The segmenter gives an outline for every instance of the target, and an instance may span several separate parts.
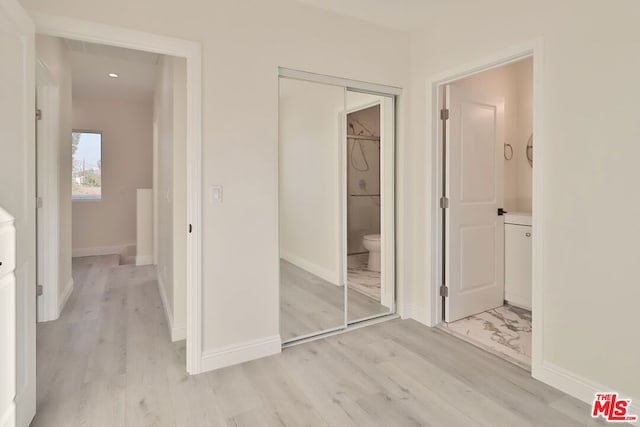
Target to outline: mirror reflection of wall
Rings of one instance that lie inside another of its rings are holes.
[[[281,339],[287,343],[330,332],[346,329],[350,324],[391,314],[395,311],[394,198],[394,97],[355,92],[339,86],[281,77],[279,96],[280,325]]]
[[[340,178],[339,159],[340,113],[344,107],[344,89],[340,87],[282,78],[280,82],[279,125],[279,197],[280,219],[281,337],[285,341],[315,333],[344,327],[344,289],[341,282],[340,263],[341,244],[340,239]]]

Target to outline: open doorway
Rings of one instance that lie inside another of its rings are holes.
[[[442,329],[526,369],[531,369],[532,343],[532,258],[533,122],[533,57],[528,57],[442,84],[442,137],[444,141],[442,159],[442,253],[443,285],[441,289],[442,301]]]
[[[49,280],[46,269],[42,270],[43,297],[53,295],[56,299],[48,318],[39,317],[37,344],[38,401],[54,402],[60,397],[60,405],[49,406],[63,408],[62,400],[73,398],[57,392],[65,386],[58,381],[79,381],[75,385],[80,390],[82,377],[93,367],[102,373],[117,375],[129,364],[145,365],[148,357],[156,357],[163,352],[180,354],[185,369],[187,309],[187,103],[186,60],[178,57],[48,36],[37,36],[36,54],[42,68],[50,74],[50,80],[39,79],[38,90],[46,94],[47,85],[55,87],[55,101],[48,105],[46,96],[42,96],[37,146],[43,171],[55,170],[55,180],[39,179],[38,194],[45,202],[40,205],[39,215],[56,213],[57,221],[51,226],[39,221],[39,246],[42,250],[42,259],[59,266],[57,280]],[[51,229],[55,229],[59,244],[50,252],[45,239]],[[55,418],[56,413],[39,408],[39,415]],[[108,366],[107,360],[120,360],[120,367]]]

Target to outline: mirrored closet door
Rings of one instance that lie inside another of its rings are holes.
[[[345,227],[347,302],[348,323],[366,320],[395,312],[394,201],[394,98],[390,97],[346,90],[346,151],[344,155],[346,199],[346,222]]]
[[[395,309],[394,204],[394,97],[353,91],[342,85],[280,76],[279,84],[279,194],[280,334],[284,343],[344,329],[350,324],[394,313]]]

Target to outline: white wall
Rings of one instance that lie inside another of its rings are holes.
[[[279,311],[278,284],[277,187],[278,66],[282,66],[401,87],[407,86],[409,58],[408,35],[288,0],[237,0],[165,2],[116,0],[109,2],[78,0],[23,0],[22,4],[28,9],[194,40],[202,42],[203,64],[203,222],[201,231],[203,246],[203,348],[206,353],[264,338],[277,336]],[[224,203],[212,205],[208,196],[211,185],[224,185]],[[400,128],[399,146],[402,151],[403,132]]]
[[[543,135],[546,145],[544,179],[544,226],[539,231],[546,241],[543,255],[544,361],[640,399],[637,364],[640,359],[640,344],[633,340],[634,325],[640,324],[640,313],[635,306],[640,297],[637,268],[637,243],[640,239],[640,202],[629,184],[639,182],[640,128],[635,112],[640,64],[633,52],[637,51],[639,3],[632,0],[608,2],[563,1],[514,2],[501,0],[434,3],[433,19],[413,34],[409,53],[407,35],[284,0],[264,1],[164,2],[22,0],[29,9],[201,41],[203,46],[203,162],[205,195],[212,184],[225,184],[225,203],[214,206],[205,201],[203,212],[203,237],[203,349],[210,351],[278,334],[277,234],[274,225],[277,221],[277,65],[404,87],[411,101],[399,107],[399,249],[400,282],[412,288],[400,288],[404,300],[420,320],[428,319],[430,273],[432,179],[431,100],[427,98],[427,80],[433,76],[543,35],[544,41]],[[410,145],[405,142],[402,113],[408,111]],[[612,212],[610,200],[621,201],[622,207]],[[407,72],[411,56],[410,80]]]
[[[157,267],[163,302],[168,319],[172,340],[184,339],[186,334],[186,234],[187,230],[186,215],[186,63],[185,59],[162,56],[159,63],[154,100],[153,115],[155,162],[154,171],[156,186],[154,206],[156,210],[154,240]]]
[[[58,207],[58,250],[59,260],[56,264],[58,269],[57,288],[59,304],[63,301],[72,283],[71,259],[72,255],[72,239],[71,174],[71,158],[72,78],[69,53],[63,41],[57,38],[38,35],[36,39],[36,50],[37,58],[49,72],[55,81],[49,83],[57,87],[59,121],[58,126],[58,135],[52,136],[49,141],[55,143],[57,148],[58,178],[58,186],[57,203],[53,205]],[[51,208],[53,200],[45,200],[45,209]],[[42,286],[50,285],[50,281],[44,280]],[[45,110],[42,114],[50,114]]]
[[[640,122],[637,117],[638,84],[634,84],[640,71],[640,61],[632,52],[637,51],[639,3],[628,0],[609,2],[563,1],[512,2],[505,0],[488,0],[483,2],[441,3],[430,23],[412,36],[412,80],[410,145],[412,195],[411,206],[415,273],[413,295],[420,318],[426,321],[431,301],[428,292],[433,265],[427,262],[422,266],[417,260],[433,260],[430,210],[432,196],[432,143],[429,123],[434,115],[426,84],[430,79],[503,50],[540,37],[544,38],[542,110],[538,112],[544,124],[544,134],[535,136],[538,145],[544,139],[546,152],[536,151],[537,166],[544,159],[545,169],[533,169],[543,175],[541,227],[535,231],[545,241],[542,256],[543,323],[535,321],[534,327],[544,328],[543,357],[545,365],[618,391],[640,400],[640,384],[637,373],[640,344],[635,338],[640,319],[637,303],[640,299],[639,277],[637,267],[637,243],[640,239],[640,200],[630,183],[640,182],[637,160],[640,156]],[[621,207],[611,210],[611,200],[620,201]]]
[[[510,212],[531,212],[532,192],[532,169],[528,162],[526,155],[526,146],[532,131],[533,73],[533,62],[531,57],[523,60],[480,73],[452,83],[456,86],[494,97],[500,97],[504,99],[505,142],[511,145],[513,149],[513,159],[504,161],[504,209]]]
[[[79,98],[74,93],[73,104],[73,129],[102,131],[102,200],[73,200],[73,251],[75,255],[85,254],[93,248],[118,248],[136,244],[136,189],[141,188],[150,188],[152,184],[152,106],[150,102],[134,102]]]
[[[279,161],[280,257],[336,285],[340,285],[340,196],[340,150],[342,134],[340,113],[344,110],[344,89],[339,87],[289,79],[280,79],[279,126]]]

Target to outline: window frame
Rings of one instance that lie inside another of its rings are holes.
[[[71,198],[72,202],[101,202],[103,199],[102,169],[101,165],[101,170],[100,179],[101,177],[100,193],[99,197],[78,197],[73,194],[73,188],[72,186]],[[78,129],[73,128],[71,134],[72,132],[72,139],[74,133],[96,134],[100,135],[100,157],[99,157],[101,164],[103,159],[103,131],[98,130]],[[73,152],[71,156],[72,164],[72,180],[73,178]]]

